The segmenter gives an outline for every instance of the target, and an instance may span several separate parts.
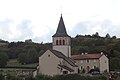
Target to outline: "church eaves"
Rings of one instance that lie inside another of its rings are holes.
[[[67,33],[63,19],[62,14],[61,15],[60,19],[56,33],[51,37],[68,37],[66,36],[70,37],[69,36]]]

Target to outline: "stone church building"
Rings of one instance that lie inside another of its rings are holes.
[[[78,64],[77,63],[79,63],[80,59],[81,58],[77,59],[77,62],[76,64],[76,60],[74,56],[74,58],[72,57],[71,56],[71,38],[67,33],[63,19],[62,14],[60,18],[60,19],[56,33],[52,36],[52,47],[54,48],[50,49],[49,49],[39,57],[39,61],[38,72],[39,73],[47,75],[52,75],[50,76],[56,75],[67,74],[71,74],[78,73],[79,67],[82,65]],[[104,66],[105,70],[108,66],[108,63],[107,66]],[[104,59],[107,61],[108,61],[108,59]],[[105,58],[107,58],[106,56]]]

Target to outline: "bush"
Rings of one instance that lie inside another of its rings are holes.
[[[52,76],[42,75],[38,75],[36,76],[36,80],[106,80],[107,78],[106,77],[101,75],[102,76],[82,76],[78,74],[71,74],[67,75],[58,75]]]
[[[4,80],[4,76],[0,73],[0,80]]]
[[[26,80],[34,80],[36,79],[31,76],[29,76],[24,79]]]
[[[52,80],[52,77],[51,76],[39,74],[39,75],[36,76],[35,80]]]

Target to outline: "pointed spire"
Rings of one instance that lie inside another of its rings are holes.
[[[66,31],[66,30],[63,19],[62,14],[61,15],[60,19],[56,33],[52,36],[55,37],[64,37],[69,36]]]

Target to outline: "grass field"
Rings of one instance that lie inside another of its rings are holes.
[[[9,62],[7,64],[7,66],[14,67],[37,67],[38,63],[28,64],[21,65],[17,60],[18,59],[13,59],[9,60]]]

